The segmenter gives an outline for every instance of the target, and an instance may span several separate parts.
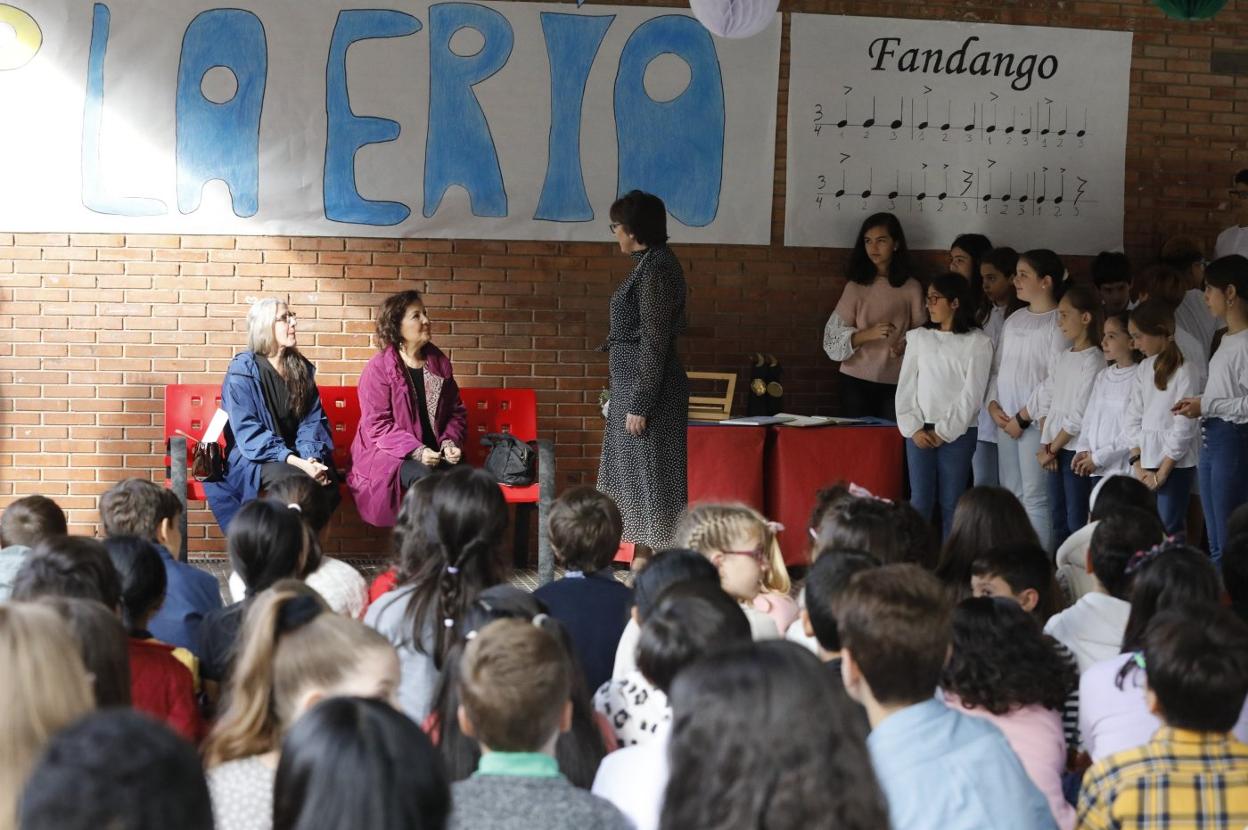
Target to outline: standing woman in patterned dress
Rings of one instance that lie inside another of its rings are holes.
[[[677,523],[687,503],[686,434],[689,391],[687,377],[676,350],[676,338],[685,328],[685,282],[681,265],[667,244],[666,208],[657,196],[633,190],[616,201],[610,209],[611,229],[622,251],[634,259],[635,268],[613,294],[610,304],[610,331],[603,349],[609,352],[609,399],[597,487],[616,502],[623,516],[624,539],[637,545],[635,565],[642,565],[652,552],[672,545]]]

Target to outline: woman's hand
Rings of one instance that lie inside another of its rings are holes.
[[[1173,407],[1171,411],[1175,414],[1194,419],[1200,417],[1202,412],[1200,397],[1188,397],[1179,400]]]
[[[450,465],[458,464],[462,458],[462,450],[450,441],[442,445],[442,456]]]
[[[930,442],[930,434],[925,430],[919,430],[912,435],[911,439],[917,448],[924,449],[931,449],[933,448]]]
[[[321,484],[328,484],[328,466],[316,459],[305,459],[293,453],[287,457],[286,461],[290,464],[303,472]]]
[[[1072,469],[1077,475],[1084,476],[1089,476],[1095,474],[1095,464],[1089,451],[1078,452],[1072,461]]]
[[[1037,460],[1042,468],[1049,472],[1057,472],[1057,456],[1049,450],[1048,446],[1044,445],[1036,455]]]
[[[645,416],[636,415],[631,413],[627,413],[625,427],[627,432],[631,435],[636,436],[641,436],[645,430],[647,425],[647,420]]]
[[[891,322],[882,322],[860,329],[858,333],[861,335],[862,342],[872,342],[886,339],[892,336],[897,329]]]
[[[422,447],[414,452],[413,458],[422,464],[429,467],[436,467],[442,459],[442,454],[426,447]]]
[[[1155,489],[1155,477],[1153,473],[1143,468],[1141,462],[1137,461],[1133,466],[1132,471],[1133,476],[1139,481],[1147,486],[1151,489]]]
[[[1001,428],[1008,436],[1016,440],[1020,439],[1023,434],[1023,430],[1018,422],[1017,418],[1009,418]]]

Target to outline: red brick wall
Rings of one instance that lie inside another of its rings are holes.
[[[40,492],[60,501],[78,532],[97,531],[96,497],[113,482],[125,476],[162,476],[162,386],[217,381],[246,338],[241,326],[249,297],[289,294],[300,315],[301,344],[326,384],[352,384],[371,350],[369,334],[374,305],[387,293],[412,286],[427,292],[438,344],[449,351],[464,384],[531,386],[539,390],[541,431],[557,442],[560,485],[595,481],[601,421],[595,399],[605,383],[605,362],[593,349],[605,335],[607,297],[630,264],[611,244],[319,238],[40,234],[0,233],[0,507],[20,495]],[[1234,139],[1248,124],[1248,98],[1237,102],[1248,80],[1209,73],[1210,50],[1241,45],[1248,34],[1248,3],[1231,1],[1212,23],[1168,21],[1150,2],[843,2],[784,0],[782,10],[1134,30],[1135,34],[1127,149],[1126,234],[1128,254],[1143,262],[1171,232],[1193,232],[1209,242],[1223,221],[1219,205],[1231,171],[1248,165],[1248,153]],[[828,411],[834,397],[835,373],[820,348],[822,325],[840,293],[843,251],[783,248],[784,161],[788,18],[782,59],[772,239],[770,247],[679,246],[690,289],[691,328],[682,346],[690,369],[735,370],[744,366],[746,352],[776,353],[785,366],[786,408],[798,411]],[[331,550],[366,554],[384,551],[384,537],[361,525],[348,505],[332,537]],[[192,512],[191,549],[220,552],[223,545],[207,511]],[[1010,240],[1013,244],[1061,247],[1061,240]]]

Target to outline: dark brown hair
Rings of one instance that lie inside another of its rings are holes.
[[[0,517],[0,545],[5,546],[20,545],[32,548],[45,537],[67,534],[67,523],[65,513],[52,499],[39,495],[31,495],[16,500],[7,506]]]
[[[1010,491],[1000,487],[976,486],[963,493],[956,505],[951,528],[940,553],[935,574],[951,592],[955,600],[969,596],[973,562],[982,553],[998,546],[1017,543],[1039,546],[1039,539],[1021,503]]]
[[[120,481],[111,487],[100,497],[99,512],[106,536],[130,535],[148,539],[155,539],[160,519],[166,507],[162,488],[147,479],[131,478]]]
[[[899,564],[870,569],[854,575],[847,587],[833,602],[842,647],[849,652],[865,678],[875,699],[882,704],[911,704],[931,697],[938,683],[951,640],[951,610],[945,590],[934,576],[916,565]]]
[[[639,243],[649,248],[666,244],[668,238],[666,222],[667,212],[663,201],[657,196],[637,190],[632,190],[615,201],[610,207],[609,214],[611,220],[624,226]]]
[[[1163,719],[1171,727],[1203,732],[1229,732],[1240,717],[1248,691],[1248,627],[1229,610],[1210,604],[1203,606],[1178,608],[1161,613],[1149,626],[1143,647],[1148,685],[1157,697]]]
[[[1142,333],[1152,336],[1163,336],[1168,338],[1167,344],[1158,355],[1154,367],[1154,384],[1158,390],[1165,391],[1169,382],[1177,371],[1184,363],[1184,358],[1174,338],[1176,327],[1173,309],[1164,302],[1150,297],[1130,311],[1130,319]]]
[[[1099,349],[1103,334],[1104,308],[1098,293],[1088,286],[1080,284],[1070,287],[1066,292],[1063,299],[1069,302],[1074,309],[1081,314],[1085,313],[1090,315],[1090,321],[1087,327],[1088,338],[1092,345]]]
[[[1172,310],[1180,305],[1187,290],[1187,277],[1172,266],[1164,264],[1156,264],[1146,268],[1139,274],[1135,284],[1137,292],[1148,299],[1162,302]]]
[[[480,743],[493,751],[516,752],[537,752],[555,733],[571,692],[571,670],[567,653],[555,637],[539,625],[516,619],[500,619],[484,627],[465,649],[461,669],[461,703]]]
[[[565,492],[552,506],[549,517],[549,536],[556,553],[568,569],[590,573],[609,566],[619,547],[623,530],[621,514],[614,502],[607,496],[591,487],[578,487]]]
[[[421,294],[415,290],[408,290],[390,295],[382,303],[376,318],[376,330],[379,346],[383,350],[389,347],[400,348],[402,343],[401,326],[408,309],[414,305],[424,305]]]

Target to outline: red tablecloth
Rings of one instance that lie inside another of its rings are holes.
[[[688,499],[690,504],[712,501],[736,501],[750,505],[761,512],[765,510],[766,502],[764,488],[764,454],[767,432],[765,427],[737,426],[690,425],[687,430],[688,446]]]
[[[786,564],[807,564],[809,549],[808,523],[818,489],[840,481],[852,481],[885,498],[900,499],[903,494],[903,472],[904,442],[896,426],[835,426],[812,428],[772,427],[766,454],[765,471],[766,515],[787,527],[779,536]]]

